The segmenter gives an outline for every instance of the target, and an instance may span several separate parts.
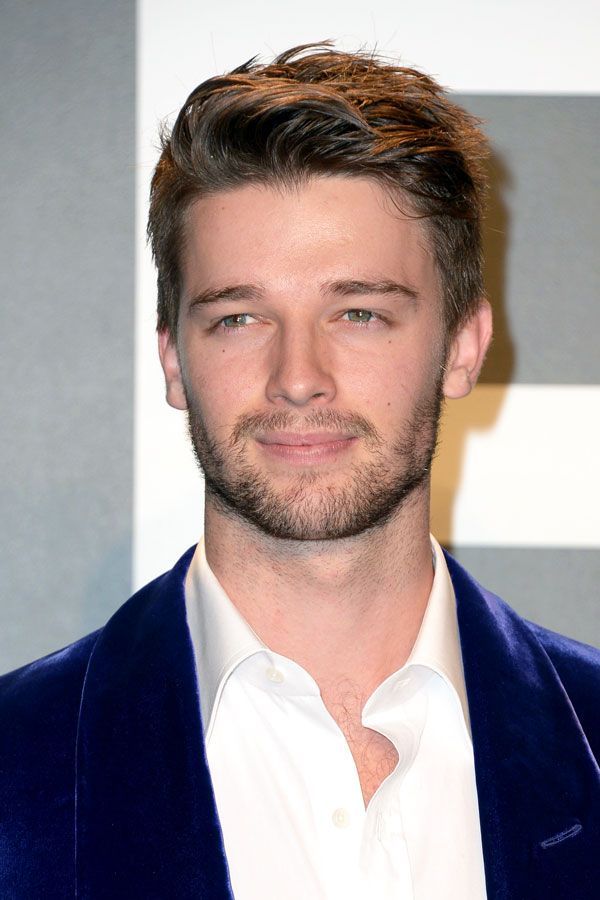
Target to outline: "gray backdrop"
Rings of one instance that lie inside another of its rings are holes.
[[[57,647],[101,624],[129,593],[131,561],[134,281],[135,50],[135,5],[128,0],[27,2],[2,2],[0,29],[0,174],[2,205],[0,250],[1,344],[1,419],[0,468],[2,472],[0,532],[0,672]]]

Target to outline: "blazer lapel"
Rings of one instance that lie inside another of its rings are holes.
[[[204,751],[194,659],[185,616],[183,583],[193,548],[166,574],[132,597],[105,626],[91,657],[82,696],[77,743],[76,821],[78,898],[128,897],[232,900],[221,833]]]
[[[598,767],[570,701],[546,651],[530,627],[500,599],[482,589],[452,558],[447,558],[457,597],[458,622],[471,720],[487,888],[489,900],[546,900],[550,896],[554,900],[591,899],[598,896],[600,824],[600,780]]]

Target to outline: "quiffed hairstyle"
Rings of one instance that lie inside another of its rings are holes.
[[[158,272],[158,328],[176,334],[181,286],[181,258],[185,245],[186,213],[194,199],[250,183],[295,185],[310,177],[338,175],[372,179],[387,189],[404,212],[424,218],[439,272],[445,323],[450,335],[473,314],[483,293],[482,274],[481,224],[485,191],[484,163],[488,146],[475,118],[449,100],[435,80],[413,69],[401,67],[365,53],[340,53],[327,44],[299,46],[279,55],[270,65],[259,64],[254,58],[229,74],[204,81],[188,97],[170,134],[162,133],[162,152],[152,179],[148,233]]]

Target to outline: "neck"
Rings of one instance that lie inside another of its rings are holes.
[[[387,524],[354,537],[328,541],[289,541],[270,537],[236,516],[224,514],[207,496],[205,524],[206,560],[234,604],[268,648],[295,661],[310,673],[325,694],[330,686],[349,679],[366,698],[386,677],[405,663],[416,639],[431,589],[433,574],[428,524],[429,490],[416,491]]]

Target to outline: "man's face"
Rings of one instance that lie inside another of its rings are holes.
[[[280,539],[321,540],[353,536],[384,522],[410,498],[426,492],[443,391],[444,336],[438,278],[422,222],[402,215],[382,188],[364,179],[332,177],[315,179],[296,189],[249,186],[201,199],[190,210],[177,348],[165,332],[160,339],[170,404],[188,410],[191,436],[199,463],[205,473],[207,501]]]

